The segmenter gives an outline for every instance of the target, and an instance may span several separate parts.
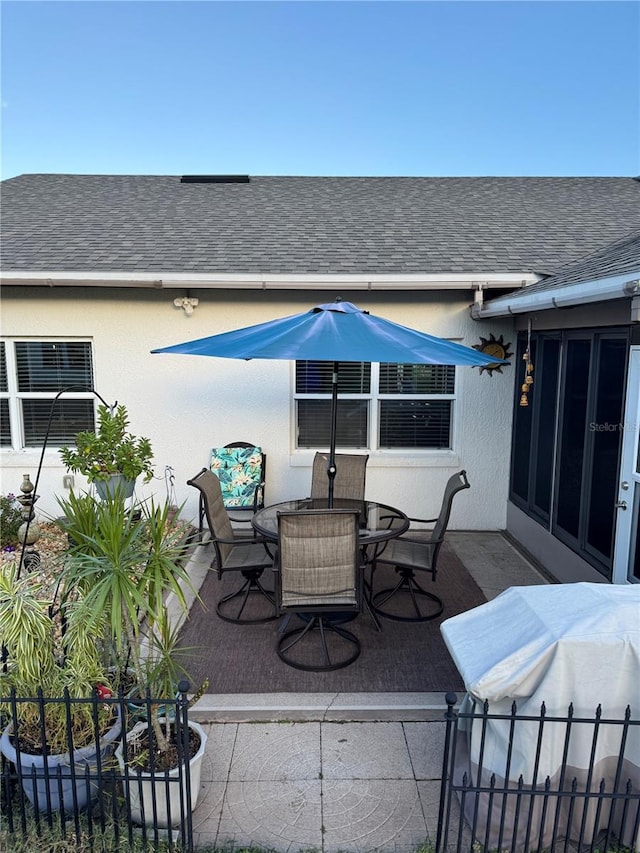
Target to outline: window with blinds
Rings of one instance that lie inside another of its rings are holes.
[[[11,447],[11,433],[9,417],[8,383],[7,378],[6,348],[4,341],[0,341],[0,447]]]
[[[6,448],[21,449],[41,446],[49,428],[49,444],[54,446],[72,442],[77,431],[94,428],[93,371],[91,343],[87,341],[7,341],[3,341],[0,353],[0,416],[2,420],[0,433],[2,446]],[[54,397],[63,389],[66,394],[54,401]]]
[[[400,448],[451,449],[453,407],[455,398],[455,367],[442,365],[369,363],[340,363],[338,375],[337,445],[341,449],[354,448],[387,449]],[[295,394],[297,425],[297,447],[301,449],[321,448],[329,446],[333,362],[301,361],[296,363]]]

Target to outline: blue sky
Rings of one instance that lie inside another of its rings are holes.
[[[640,89],[640,5],[635,2],[551,2],[452,0],[447,2],[314,0],[124,2],[2,0],[2,178],[30,172],[126,173],[156,174],[233,173],[266,175],[640,175],[639,93]]]

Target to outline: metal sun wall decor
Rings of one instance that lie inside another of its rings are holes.
[[[486,355],[494,356],[499,359],[505,360],[511,357],[512,353],[508,350],[512,343],[505,343],[502,334],[498,339],[491,333],[489,339],[480,336],[480,343],[472,346],[473,348]],[[491,377],[494,370],[498,372],[502,373],[502,365],[497,363],[479,367],[480,374],[486,370]]]

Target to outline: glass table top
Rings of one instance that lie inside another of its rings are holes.
[[[333,509],[345,509],[358,511],[360,516],[360,540],[363,544],[383,541],[399,536],[409,528],[409,521],[406,515],[399,509],[378,502],[334,498]],[[257,532],[269,539],[278,540],[278,513],[285,512],[316,510],[320,511],[328,509],[328,498],[317,499],[305,498],[286,501],[268,506],[256,512],[252,523]]]

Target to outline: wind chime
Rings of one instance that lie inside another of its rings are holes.
[[[528,396],[533,384],[533,374],[534,366],[531,360],[531,320],[528,321],[527,342],[526,350],[523,355],[523,359],[525,363],[525,370],[524,381],[521,387],[521,396],[519,406],[526,407],[529,405]]]

